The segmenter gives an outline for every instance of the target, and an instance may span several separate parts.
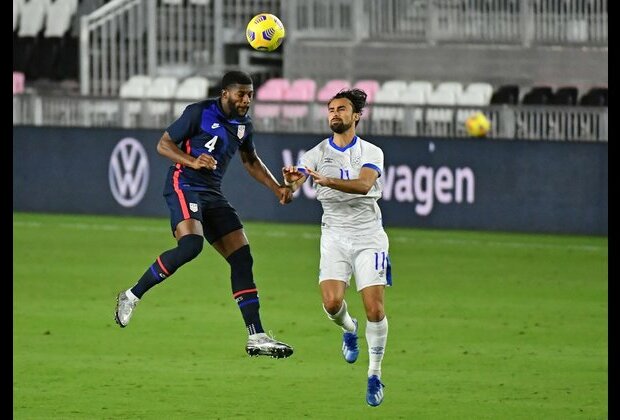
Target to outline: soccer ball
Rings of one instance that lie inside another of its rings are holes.
[[[490,128],[490,122],[486,116],[481,112],[476,112],[468,117],[465,122],[465,127],[468,134],[473,137],[483,137],[489,132]]]
[[[285,36],[285,30],[283,24],[277,16],[267,13],[260,13],[252,18],[249,22],[246,29],[246,38],[251,47],[260,51],[274,51],[280,46]]]

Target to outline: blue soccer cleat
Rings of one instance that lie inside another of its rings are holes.
[[[356,319],[353,319],[353,323],[355,324],[355,328],[354,332],[350,332],[346,331],[343,334],[343,339],[342,352],[345,359],[348,363],[353,363],[357,360],[359,353],[359,349],[357,341],[358,340],[357,331],[358,327],[358,323]]]
[[[367,403],[371,406],[377,406],[381,404],[383,400],[384,396],[383,388],[386,386],[380,381],[379,376],[373,375],[368,378],[368,384],[366,398]]]

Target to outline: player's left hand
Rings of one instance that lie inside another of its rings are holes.
[[[290,203],[293,199],[293,192],[291,188],[286,186],[282,186],[278,188],[279,200],[280,204],[284,205]]]
[[[328,178],[317,172],[307,167],[305,168],[309,176],[312,176],[314,183],[323,186],[328,186],[329,182],[329,178]]]

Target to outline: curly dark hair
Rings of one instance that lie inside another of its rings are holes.
[[[360,117],[366,104],[367,93],[360,89],[355,88],[351,89],[344,89],[340,91],[335,95],[328,101],[327,106],[335,99],[345,98],[349,100],[352,104],[354,114],[355,113],[359,113]],[[359,120],[355,122],[356,127],[359,121]]]
[[[234,71],[230,71],[223,76],[221,82],[221,89],[228,89],[231,85],[238,84],[253,84],[251,76],[247,73],[242,71]]]

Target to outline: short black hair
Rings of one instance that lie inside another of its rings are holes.
[[[352,89],[344,89],[340,91],[335,95],[328,101],[328,106],[335,99],[345,98],[349,100],[352,104],[353,112],[357,113],[362,114],[362,111],[366,104],[366,100],[367,96],[366,92],[360,89],[354,88]]]
[[[225,74],[222,78],[221,83],[221,88],[226,89],[230,86],[236,84],[242,84],[246,85],[249,84],[253,84],[252,77],[247,73],[242,71],[238,71],[230,71]]]

